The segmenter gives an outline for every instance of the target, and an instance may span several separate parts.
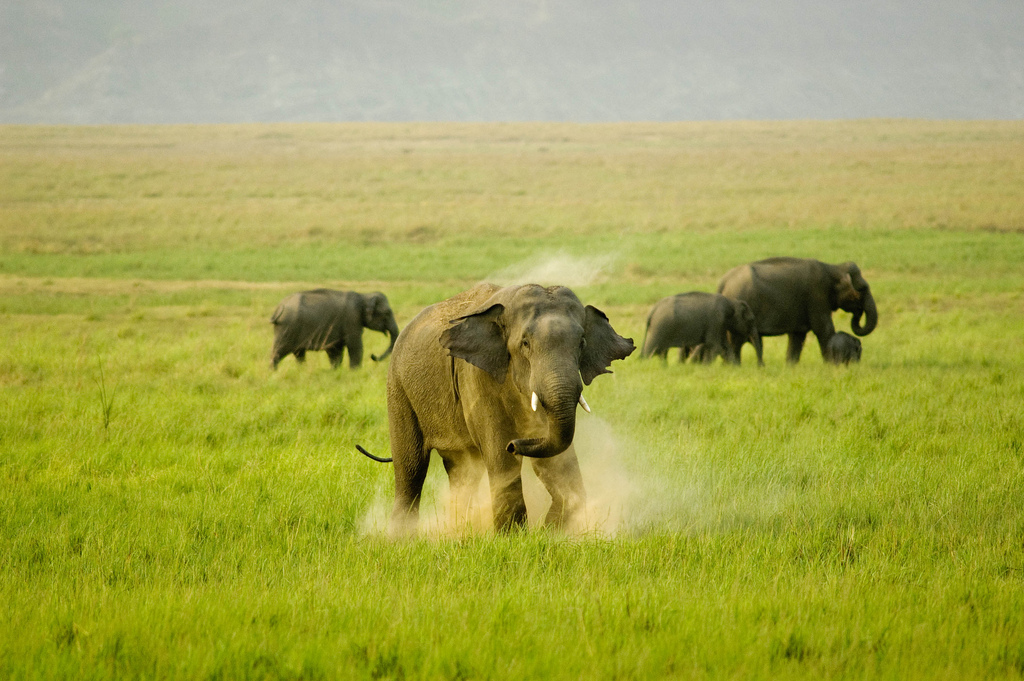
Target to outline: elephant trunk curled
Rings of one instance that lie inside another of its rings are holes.
[[[851,321],[851,326],[855,335],[860,336],[865,336],[871,333],[875,329],[878,319],[877,309],[873,297],[869,291],[865,291],[862,295],[863,307],[854,314]],[[862,312],[865,318],[865,325],[862,327],[860,323]]]
[[[541,391],[540,401],[546,413],[548,422],[548,432],[546,438],[522,438],[511,441],[506,448],[509,453],[532,458],[547,458],[555,456],[566,450],[572,443],[575,432],[576,408],[582,393],[582,386],[577,378],[574,385],[564,381]]]
[[[375,361],[381,361],[387,358],[391,353],[394,347],[399,331],[396,321],[392,318],[388,321],[388,325],[386,331],[390,338],[389,346],[384,353],[379,356],[375,355],[371,355],[371,358]]]

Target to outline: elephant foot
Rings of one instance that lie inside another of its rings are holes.
[[[545,518],[545,527],[570,534],[584,530],[586,526],[586,506],[585,499],[575,497],[571,500],[553,500]]]
[[[494,503],[493,514],[494,526],[496,532],[503,533],[510,533],[526,530],[528,521],[527,512],[524,500],[520,498],[517,502],[499,504],[498,501]]]
[[[396,512],[392,514],[388,530],[388,534],[391,539],[410,539],[417,537],[418,514],[411,514],[407,512]]]

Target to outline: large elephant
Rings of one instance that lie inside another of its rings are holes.
[[[731,299],[722,295],[703,292],[687,292],[664,298],[656,303],[648,315],[646,332],[641,357],[656,355],[665,358],[669,348],[680,347],[680,359],[684,361],[694,348],[702,345],[699,358],[706,363],[711,362],[717,355],[723,355],[728,362],[739,364],[742,344],[749,341],[754,347],[759,364],[763,364],[761,340],[752,310],[745,302]],[[738,346],[730,342],[730,338],[738,340]]]
[[[878,317],[877,308],[869,286],[855,263],[829,264],[812,259],[776,257],[735,267],[723,276],[717,290],[724,295],[747,302],[753,310],[761,337],[788,334],[787,362],[798,362],[808,332],[813,332],[817,338],[823,358],[827,359],[827,345],[835,333],[832,312],[839,309],[852,313],[851,329],[858,336],[868,335],[876,328]],[[861,325],[862,316],[866,322]]]
[[[277,307],[271,318],[274,329],[274,338],[271,366],[274,370],[283,357],[293,353],[299,363],[304,361],[306,351],[326,351],[333,368],[341,362],[344,350],[348,350],[350,367],[354,369],[360,366],[363,354],[362,331],[364,327],[390,335],[389,348],[380,356],[370,355],[374,361],[384,360],[391,352],[400,333],[394,315],[385,295],[379,292],[367,294],[326,289],[317,289],[293,294],[284,299]]]
[[[577,404],[590,411],[581,392],[616,359],[624,359],[635,349],[632,341],[617,334],[602,311],[583,304],[569,288],[531,285],[503,287],[481,284],[450,299],[426,308],[406,326],[398,339],[388,374],[387,393],[390,439],[396,490],[390,530],[399,535],[414,532],[431,450],[437,450],[448,474],[454,504],[475,489],[486,470],[490,488],[495,529],[506,530],[526,525],[527,515],[521,480],[522,457],[532,457],[536,474],[553,499],[545,521],[553,526],[574,525],[581,517],[586,497],[577,458],[573,448]]]

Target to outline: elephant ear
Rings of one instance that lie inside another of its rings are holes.
[[[725,299],[720,306],[723,313],[723,320],[727,327],[737,317],[740,312],[739,303],[740,301],[732,299]]]
[[[586,316],[584,332],[585,344],[580,357],[580,373],[584,383],[588,385],[600,374],[611,373],[608,368],[612,361],[626,358],[636,349],[632,339],[622,337],[613,330],[606,315],[595,307],[588,305],[585,309]]]
[[[440,340],[442,346],[447,349],[450,356],[464,360],[485,371],[501,384],[504,380],[510,360],[501,320],[505,307],[501,304],[495,304],[482,311],[451,320],[451,326],[443,331]]]
[[[374,318],[381,312],[381,307],[386,304],[385,298],[383,293],[375,292],[364,296],[364,305],[362,325],[369,328]]]
[[[738,300],[737,301],[735,312],[739,319],[746,323],[748,325],[752,325],[756,323],[756,319],[750,306],[746,301]]]
[[[835,307],[848,303],[860,300],[861,296],[858,292],[855,286],[855,281],[860,282],[864,281],[856,264],[850,262],[843,264],[840,268],[842,272],[836,281],[833,288],[833,294],[835,301]]]

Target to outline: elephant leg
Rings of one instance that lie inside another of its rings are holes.
[[[744,340],[727,331],[723,344],[725,351],[725,358],[726,362],[736,365],[740,365],[741,361],[741,353]]]
[[[399,389],[388,394],[389,432],[395,479],[395,500],[391,520],[391,535],[404,536],[416,534],[422,491],[429,464],[429,451],[425,446],[423,436],[409,401]]]
[[[693,349],[687,346],[682,346],[679,350],[679,363],[685,363],[689,357],[691,350]]]
[[[788,334],[787,362],[793,364],[799,361],[803,346],[806,339],[806,332],[802,333],[792,333]]]
[[[690,360],[694,363],[709,364],[716,358],[717,353],[713,347],[707,343],[701,343],[693,347],[693,348],[689,355]]]
[[[545,525],[562,529],[582,528],[585,520],[586,494],[580,469],[574,446],[570,445],[566,452],[547,459],[533,459],[532,463],[534,470],[551,497],[551,504],[545,519]]]
[[[827,335],[825,334],[815,334],[818,341],[821,354],[825,362],[831,362],[837,364],[841,363],[842,359],[842,356],[833,356],[833,353],[829,349],[829,342],[835,334],[833,329],[833,333]]]
[[[340,345],[328,347],[326,351],[332,368],[336,368],[342,361],[344,346],[339,344]]]
[[[702,364],[711,364],[720,355],[724,354],[724,350],[720,344],[715,342],[706,342],[701,344],[701,349],[700,360]]]
[[[274,338],[271,356],[271,369],[275,370],[282,359],[292,353],[294,349],[291,339],[286,329],[279,325],[274,324]]]
[[[517,457],[507,453],[502,448],[496,456],[488,457],[487,470],[492,500],[492,510],[495,530],[502,532],[525,528],[527,521],[527,511],[523,494],[521,474],[521,460]]]
[[[357,337],[357,338],[347,343],[347,347],[349,355],[349,365],[350,369],[356,369],[360,367],[363,356],[363,345],[361,337]]]
[[[737,352],[736,351],[732,344],[727,342],[722,347],[722,354],[725,362],[728,364],[735,365],[739,364]]]
[[[439,452],[449,479],[450,501],[450,514],[453,526],[459,529],[466,526],[473,520],[474,503],[480,482],[486,470],[478,456],[462,451],[444,451]]]

